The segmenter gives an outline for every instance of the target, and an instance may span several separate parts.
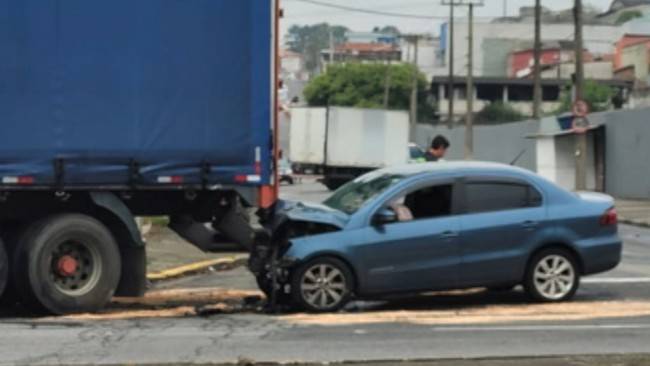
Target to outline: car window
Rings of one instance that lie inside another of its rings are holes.
[[[542,205],[542,196],[537,190],[530,186],[525,184],[507,183],[483,183],[466,183],[466,208],[468,213],[478,213],[508,210],[531,207],[536,207]]]
[[[327,206],[344,212],[348,214],[352,214],[356,212],[367,203],[391,187],[403,180],[405,177],[401,175],[389,174],[378,174],[373,172],[363,176],[345,185],[338,190],[328,199],[323,203]]]
[[[444,184],[427,187],[408,194],[391,201],[388,206],[397,213],[400,222],[408,221],[427,219],[447,216],[451,215],[452,211],[453,184]]]

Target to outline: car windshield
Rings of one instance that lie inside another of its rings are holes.
[[[338,190],[328,199],[323,203],[327,206],[344,212],[348,214],[352,214],[356,212],[368,202],[372,199],[406,178],[401,175],[382,173],[371,173],[363,176],[345,185]]]

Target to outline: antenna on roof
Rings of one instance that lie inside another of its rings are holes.
[[[516,164],[520,159],[527,151],[527,149],[523,149],[520,153],[510,164],[511,166],[515,166]]]

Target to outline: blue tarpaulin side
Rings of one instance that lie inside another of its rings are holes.
[[[54,184],[56,175],[53,162],[62,158],[65,184],[126,184],[129,179],[129,163],[136,161],[144,184],[156,184],[159,176],[182,176],[185,183],[201,182],[202,166],[209,165],[209,183],[232,183],[235,175],[255,175],[256,148],[262,160],[261,181],[254,184],[270,184],[273,8],[270,0],[0,0],[0,177],[32,176],[37,184]]]

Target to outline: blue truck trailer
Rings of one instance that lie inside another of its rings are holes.
[[[275,173],[276,68],[278,7],[275,0],[0,0],[0,296],[4,290],[29,307],[57,314],[100,310],[113,295],[137,296],[145,292],[146,252],[134,216],[170,216],[170,227],[193,244],[207,251],[232,250],[230,242],[249,250],[254,244],[256,234],[247,217],[250,208],[271,209],[278,195]]]

